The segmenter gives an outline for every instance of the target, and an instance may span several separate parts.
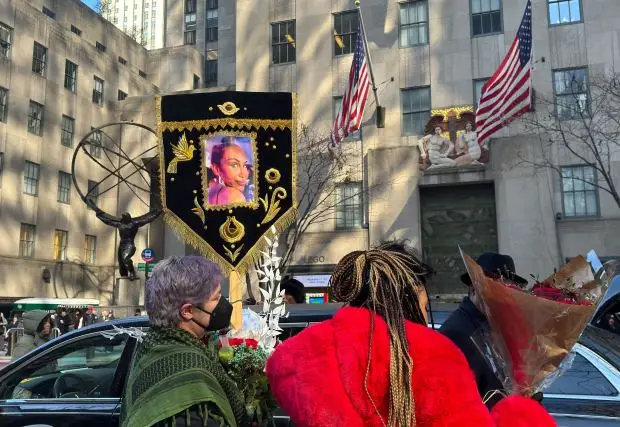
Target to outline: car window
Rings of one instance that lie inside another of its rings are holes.
[[[93,336],[75,341],[59,347],[29,363],[10,377],[1,388],[1,397],[6,399],[99,398],[120,397],[114,395],[116,391],[113,386],[118,365],[127,341],[127,335],[123,334],[112,339],[99,335]]]
[[[555,380],[549,388],[545,390],[545,394],[558,394],[571,395],[594,396],[618,396],[618,391],[597,368],[582,355],[576,354],[571,368]]]

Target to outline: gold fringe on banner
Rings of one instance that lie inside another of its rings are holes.
[[[193,248],[218,265],[227,277],[231,272],[236,270],[239,274],[243,275],[256,263],[260,260],[262,251],[268,250],[268,244],[263,236],[259,240],[246,254],[239,264],[234,266],[216,251],[201,237],[192,230],[187,224],[171,211],[164,207],[164,219],[174,232]],[[276,234],[280,234],[293,224],[297,216],[297,209],[292,207],[270,226],[275,228]]]

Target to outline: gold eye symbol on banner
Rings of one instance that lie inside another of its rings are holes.
[[[240,222],[233,216],[231,217],[229,216],[225,222],[221,225],[219,229],[219,233],[223,240],[229,243],[235,243],[239,241],[243,238],[245,234],[245,230],[244,225]]]
[[[233,115],[239,111],[240,110],[233,102],[229,101],[227,101],[222,104],[218,104],[217,106],[223,114],[227,115],[228,116]]]

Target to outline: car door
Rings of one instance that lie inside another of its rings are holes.
[[[620,372],[589,348],[577,343],[575,349],[576,354],[571,368],[555,380],[549,388],[545,390],[543,404],[554,417],[559,427],[608,427],[620,425]]]
[[[127,359],[131,357],[135,341],[123,333],[112,337],[104,336],[99,331],[88,334],[77,336],[50,348],[43,352],[25,360],[0,378],[0,415],[2,427],[46,426],[71,427],[83,426],[94,427],[108,427],[119,423],[115,410],[119,405],[127,369]]]

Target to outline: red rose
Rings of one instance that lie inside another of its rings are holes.
[[[245,344],[248,348],[257,349],[258,347],[258,343],[256,340],[252,339],[247,339],[245,340]]]
[[[230,346],[233,347],[242,346],[240,345],[245,344],[248,348],[257,349],[258,347],[258,342],[254,339],[231,338],[230,338],[228,340]],[[219,342],[219,348],[223,347],[222,346],[221,342]]]
[[[228,340],[230,345],[234,347],[234,346],[238,346],[242,344],[244,340],[241,338],[229,338]]]

